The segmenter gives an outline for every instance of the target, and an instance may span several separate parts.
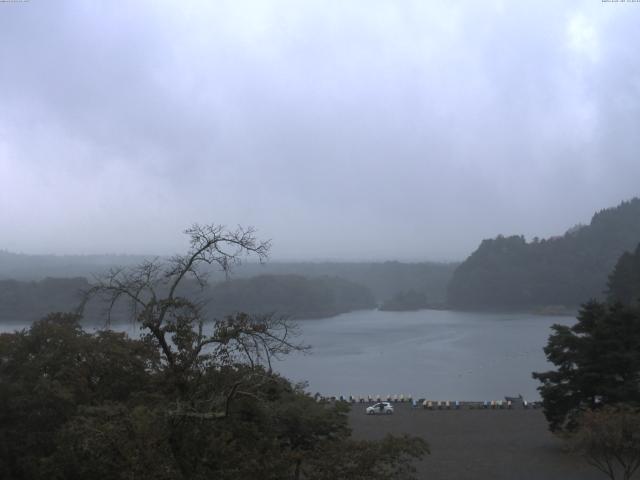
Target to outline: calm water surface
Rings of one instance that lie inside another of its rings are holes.
[[[299,341],[312,347],[310,353],[287,355],[273,367],[293,381],[308,381],[308,391],[331,395],[378,395],[400,394],[446,400],[490,400],[520,393],[528,399],[539,399],[536,389],[538,383],[531,378],[531,372],[550,369],[542,350],[550,333],[549,327],[555,323],[569,325],[575,322],[573,317],[543,316],[524,314],[497,314],[425,310],[414,312],[383,312],[374,310],[353,312],[326,319],[298,321]],[[25,328],[24,324],[0,324],[0,332]],[[133,336],[140,332],[136,326],[119,327]]]
[[[536,388],[539,384],[531,378],[531,372],[550,369],[542,350],[550,333],[549,327],[555,323],[570,325],[576,321],[573,317],[544,316],[524,314],[500,314],[423,310],[415,312],[358,311],[327,319],[299,321],[300,341],[313,346],[310,354],[293,354],[283,359],[276,368],[291,380],[309,382],[309,390],[327,395],[375,395],[402,394],[435,399],[470,400],[499,399],[506,395],[522,394],[526,398],[535,399],[539,398]]]

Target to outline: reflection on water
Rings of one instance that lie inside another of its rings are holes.
[[[275,368],[293,381],[309,381],[309,391],[330,395],[376,395],[401,394],[438,399],[482,400],[520,394],[530,399],[540,398],[535,388],[539,385],[531,377],[531,372],[550,368],[542,350],[550,333],[549,327],[555,323],[570,325],[576,321],[570,317],[556,317],[521,314],[496,314],[424,310],[416,312],[394,312],[366,311],[354,312],[327,319],[298,321],[301,342],[312,345],[311,355],[293,354],[283,359]]]
[[[311,352],[306,354],[291,354],[275,364],[274,368],[293,381],[308,381],[310,392],[320,392],[325,395],[376,395],[401,394],[434,399],[469,400],[499,399],[505,395],[521,394],[529,399],[539,398],[531,372],[550,368],[542,350],[550,333],[549,327],[555,323],[570,325],[576,321],[570,317],[542,316],[523,314],[500,314],[423,310],[416,312],[359,311],[324,319],[299,321],[300,342],[312,346]],[[134,336],[140,334],[138,326],[128,324],[113,327]],[[0,331],[12,331],[25,328],[25,324],[1,324]],[[87,330],[104,327],[97,324]]]

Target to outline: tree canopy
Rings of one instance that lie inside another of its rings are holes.
[[[582,307],[575,325],[571,326],[556,325],[552,327],[553,332],[544,350],[548,360],[556,366],[556,370],[534,373],[533,377],[543,382],[539,389],[543,399],[544,412],[552,430],[576,429],[578,416],[584,411],[602,405],[631,404],[640,406],[640,313],[639,309],[619,304],[609,305],[591,300]]]
[[[580,425],[575,434],[570,437],[570,445],[574,451],[581,453],[589,463],[613,480],[619,478],[623,480],[630,480],[640,467],[640,412],[627,406],[619,406],[587,411],[580,418]]]
[[[613,303],[618,302],[629,305],[633,304],[640,305],[640,242],[634,252],[625,252],[620,258],[616,264],[613,271],[609,277],[608,288],[608,300]]]
[[[525,309],[553,306],[577,307],[589,298],[603,300],[607,282],[607,277],[623,252],[634,249],[640,241],[640,198],[635,198],[614,208],[603,210],[594,215],[589,225],[571,228],[562,236],[527,242],[523,236],[499,236],[495,239],[483,240],[479,247],[456,269],[448,287],[448,302],[451,306],[460,308]]]
[[[146,261],[133,268],[112,270],[86,291],[86,302],[102,297],[109,312],[122,300],[130,306],[131,320],[141,327],[141,337],[135,340],[109,330],[92,333],[83,330],[76,314],[52,314],[23,331],[0,335],[0,478],[5,479],[198,479],[246,479],[413,478],[412,461],[428,452],[427,444],[419,437],[392,437],[372,442],[351,440],[345,403],[318,403],[300,385],[293,385],[272,370],[272,359],[303,347],[297,342],[294,329],[286,319],[268,315],[257,316],[240,313],[220,319],[209,319],[201,305],[180,295],[180,285],[188,279],[204,286],[207,280],[202,265],[216,265],[227,273],[246,253],[265,258],[269,244],[257,241],[251,229],[227,230],[219,226],[195,226],[187,231],[191,242],[188,252],[168,260]]]

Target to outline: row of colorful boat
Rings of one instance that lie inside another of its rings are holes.
[[[386,396],[374,395],[359,396],[357,395],[324,397],[319,394],[315,394],[316,401],[342,401],[350,403],[377,403],[381,402],[398,403],[409,403],[415,408],[420,408],[431,410],[451,410],[464,408],[473,409],[511,409],[517,406],[521,408],[537,408],[541,407],[541,402],[537,401],[529,401],[521,397],[507,397],[503,400],[477,401],[469,401],[431,400],[423,398],[415,399],[410,395],[399,394]]]

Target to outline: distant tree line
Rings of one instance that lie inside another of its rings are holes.
[[[589,298],[604,299],[608,275],[622,253],[634,249],[640,240],[640,199],[636,198],[614,208],[603,210],[594,215],[589,225],[572,228],[564,236],[528,242],[521,236],[499,237],[482,241],[478,249],[457,268],[448,286],[448,304],[454,308],[475,309],[524,309],[558,305],[576,307]]]
[[[366,287],[372,292],[377,303],[385,302],[400,293],[412,290],[425,293],[431,302],[442,303],[446,301],[447,286],[458,263],[418,262],[413,263],[393,261],[379,262],[275,262],[262,266],[246,264],[237,269],[235,274],[236,278],[266,274],[293,274],[308,277],[318,277],[325,276],[342,278]]]
[[[71,311],[78,307],[82,298],[81,292],[89,288],[89,282],[84,278],[46,278],[40,281],[0,280],[0,323],[6,322],[15,323],[28,323],[43,317],[49,312],[64,311]]]
[[[180,293],[186,297],[201,304],[208,315],[223,317],[240,311],[252,313],[272,312],[298,319],[327,317],[355,310],[375,308],[375,302],[372,293],[365,287],[343,279],[334,277],[322,277],[308,278],[296,275],[261,275],[255,277],[216,282],[201,289],[193,279],[182,283]],[[88,290],[91,285],[85,278],[61,279],[48,278],[38,282],[20,282],[13,280],[0,280],[0,322],[28,323],[43,316],[52,311],[72,311],[80,304],[82,291]],[[102,315],[100,308],[94,307],[85,312],[85,320],[91,322],[101,321]],[[111,321],[119,322],[127,319],[127,311],[119,307],[113,313]]]
[[[90,278],[95,274],[112,268],[134,266],[151,256],[133,255],[33,255],[16,253],[5,250],[0,250],[0,280],[6,280],[11,279],[23,281],[39,281],[47,277],[56,278],[72,278],[83,277]]]
[[[385,311],[412,311],[429,308],[435,305],[428,303],[426,294],[414,290],[410,290],[405,292],[401,292],[397,294],[392,298],[381,305],[380,310]]]
[[[336,277],[316,277],[308,278],[297,275],[261,275],[259,276],[216,283],[210,290],[211,302],[211,314],[224,315],[240,311],[251,313],[268,312],[275,312],[295,318],[320,318],[360,309],[372,309],[375,305],[374,297],[369,289],[353,282]]]
[[[446,287],[458,263],[417,262],[407,263],[394,261],[376,262],[271,262],[264,264],[248,261],[234,267],[234,278],[240,279],[264,275],[296,275],[309,278],[322,277],[338,277],[367,287],[373,294],[376,302],[380,303],[403,291],[414,290],[427,293],[432,302],[444,302],[446,298]],[[17,254],[0,250],[0,280],[40,281],[47,277],[56,278],[92,278],[94,274],[107,271],[113,268],[129,267],[154,258],[153,256],[127,255],[67,255],[63,256],[49,255],[33,255]],[[209,275],[212,283],[225,280],[224,274],[218,269],[205,266],[203,270]]]

